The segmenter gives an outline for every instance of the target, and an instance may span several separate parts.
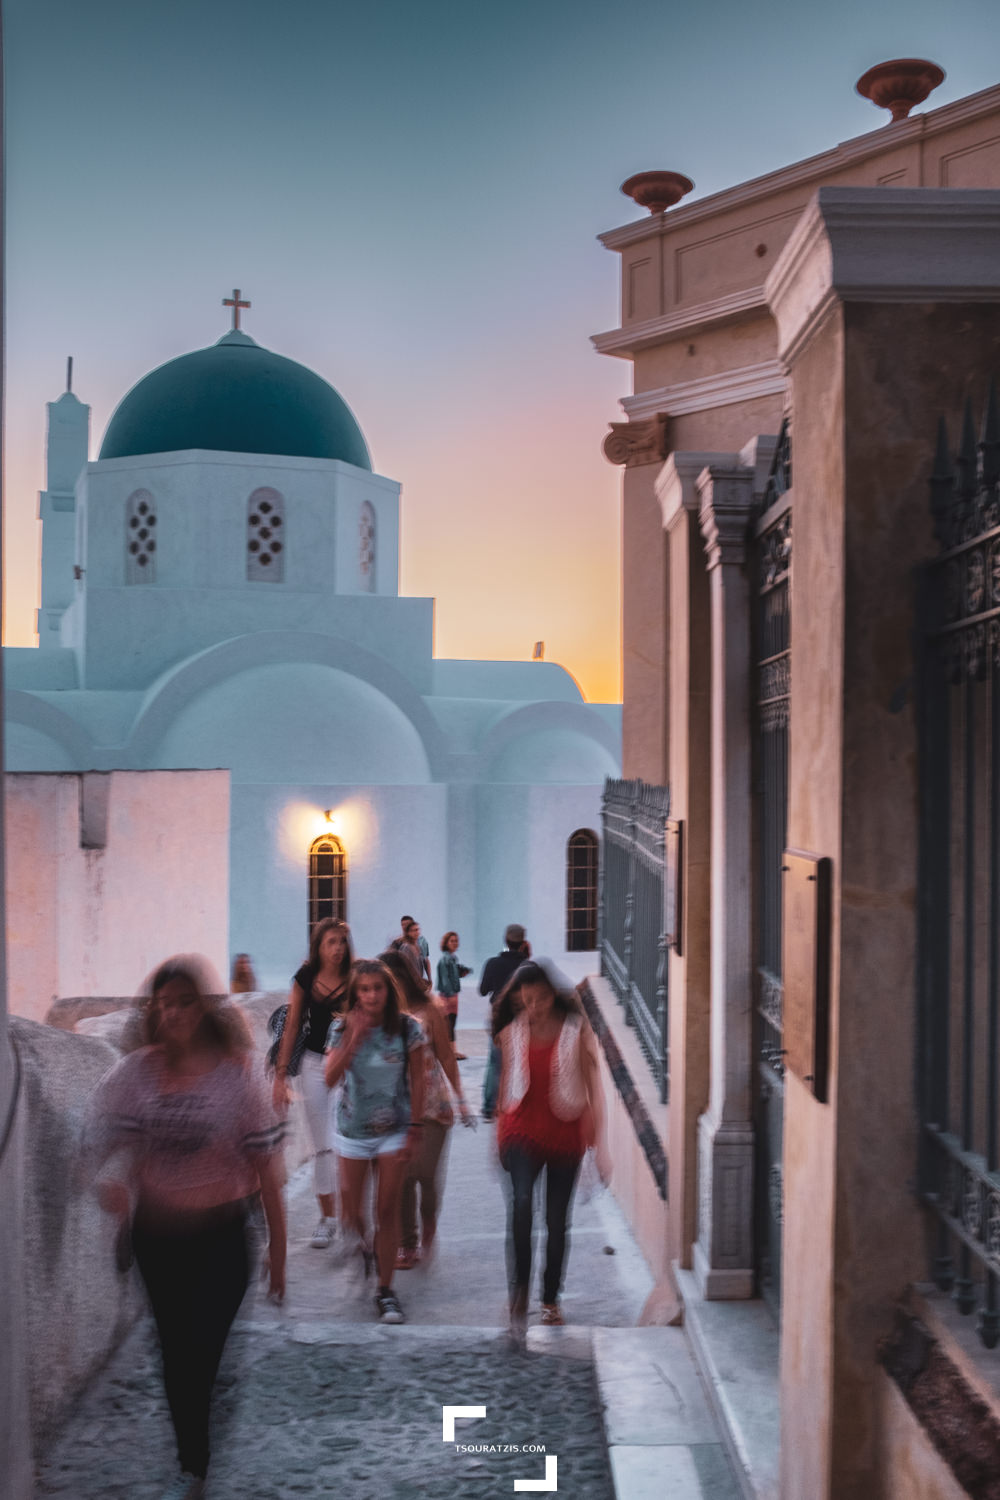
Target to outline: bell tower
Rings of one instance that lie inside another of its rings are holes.
[[[60,626],[63,613],[74,598],[75,524],[75,487],[77,478],[88,460],[90,408],[72,393],[72,357],[67,360],[67,388],[59,400],[47,404],[46,489],[39,495],[39,517],[42,524],[41,606],[36,614],[40,648],[57,647],[61,644]]]

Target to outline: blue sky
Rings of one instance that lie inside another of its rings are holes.
[[[438,654],[527,656],[537,638],[598,697],[612,696],[618,684],[618,473],[601,458],[600,441],[627,387],[628,365],[594,355],[588,336],[616,324],[617,260],[594,241],[598,232],[639,215],[617,189],[629,173],[657,165],[685,171],[704,195],[878,127],[886,116],[853,93],[856,77],[889,56],[930,56],[948,71],[933,107],[998,82],[996,7],[981,0],[815,6],[718,2],[689,8],[650,0],[485,3],[288,0],[279,8],[256,0],[9,0],[4,10],[7,75],[7,634],[21,644],[30,640],[37,573],[36,492],[43,482],[44,403],[60,394],[66,355],[75,356],[75,391],[93,406],[92,455],[117,400],[153,365],[216,339],[229,324],[220,301],[237,284],[254,304],[243,325],[257,340],[315,368],[338,388],[358,416],[379,470],[404,483],[403,591],[436,595]]]

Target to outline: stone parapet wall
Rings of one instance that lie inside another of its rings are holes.
[[[14,1017],[9,1028],[21,1067],[20,1120],[21,1159],[18,1166],[24,1241],[22,1289],[28,1358],[30,1423],[35,1447],[60,1423],[77,1394],[100,1367],[134,1321],[142,1305],[137,1281],[119,1274],[115,1266],[113,1221],[101,1211],[80,1164],[80,1143],[86,1104],[95,1086],[116,1060],[117,1054],[107,1043]]]

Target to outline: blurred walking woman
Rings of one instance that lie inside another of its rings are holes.
[[[300,1077],[305,1114],[314,1150],[314,1188],[321,1216],[309,1243],[315,1248],[326,1248],[333,1240],[335,1220],[336,1164],[332,1146],[331,1095],[324,1078],[324,1058],[331,1021],[346,1007],[348,979],[352,961],[349,927],[340,919],[326,918],[316,924],[311,934],[308,958],[294,976],[288,1003],[288,1011],[276,1062],[273,1094],[275,1107],[282,1113],[289,1103],[287,1077],[296,1042],[304,1033]]]
[[[402,1188],[400,1245],[396,1264],[399,1269],[410,1269],[431,1255],[436,1234],[447,1152],[448,1131],[455,1122],[449,1084],[458,1102],[464,1124],[471,1123],[443,1007],[434,999],[426,980],[416,974],[403,951],[383,954],[381,959],[395,976],[406,1011],[419,1022],[426,1036],[423,1110],[419,1118],[421,1129],[418,1144],[407,1165]]]
[[[603,1147],[603,1113],[595,1040],[572,991],[562,990],[543,965],[530,960],[517,968],[497,1001],[493,1034],[502,1049],[497,1138],[500,1162],[511,1178],[512,1196],[508,1244],[511,1332],[520,1337],[525,1328],[531,1271],[533,1188],[542,1170],[546,1171],[546,1256],[542,1289],[542,1323],[559,1325],[564,1321],[559,1303],[568,1244],[567,1216],[584,1149],[596,1145],[598,1171],[606,1181],[610,1168]]]
[[[284,1295],[286,1250],[280,1148],[282,1128],[272,1109],[263,1080],[253,1072],[250,1031],[239,1012],[213,995],[206,962],[187,956],[167,961],[152,976],[141,1018],[142,1046],[122,1059],[101,1082],[92,1101],[88,1133],[99,1169],[98,1192],[103,1207],[126,1223],[133,1206],[132,1244],[158,1329],[166,1391],[176,1436],[181,1474],[163,1500],[198,1500],[209,1461],[208,1429],[211,1394],[226,1339],[248,1285],[250,1271],[246,1231],[247,1207],[259,1191],[268,1226],[270,1291],[278,1300]]]
[[[394,977],[380,960],[362,960],[355,964],[349,985],[346,1015],[331,1026],[326,1071],[328,1087],[344,1082],[338,1102],[335,1141],[341,1161],[344,1229],[356,1233],[367,1276],[374,1258],[378,1276],[375,1304],[381,1322],[402,1323],[405,1317],[392,1288],[400,1232],[400,1199],[407,1161],[419,1138],[424,1094],[423,1030],[403,1009]],[[374,1176],[376,1232],[370,1237],[364,1211],[370,1174]]]

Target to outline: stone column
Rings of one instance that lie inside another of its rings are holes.
[[[682,823],[681,926],[680,943],[670,950],[668,962],[670,1077],[669,1119],[670,1175],[669,1259],[689,1270],[693,1247],[697,1234],[697,1121],[708,1104],[710,989],[710,597],[704,545],[699,525],[697,479],[708,463],[731,467],[740,461],[735,453],[672,452],[658,475],[655,486],[668,545],[667,583],[670,606],[667,672],[669,687],[668,711],[670,728],[667,773],[672,817]]]
[[[751,1113],[752,1017],[751,875],[750,596],[746,567],[747,535],[753,497],[754,470],[748,466],[708,464],[699,477],[700,523],[706,547],[711,607],[711,994],[709,1107],[699,1120],[699,1222],[693,1265],[701,1293],[707,1299],[749,1298],[753,1291],[753,1170],[754,1134]]]
[[[623,576],[629,580],[622,599],[623,675],[623,775],[657,785],[665,784],[668,734],[666,657],[667,645],[667,593],[666,544],[653,483],[668,450],[668,419],[659,414],[639,420],[613,424],[602,449],[610,462],[623,465],[622,552]]]

